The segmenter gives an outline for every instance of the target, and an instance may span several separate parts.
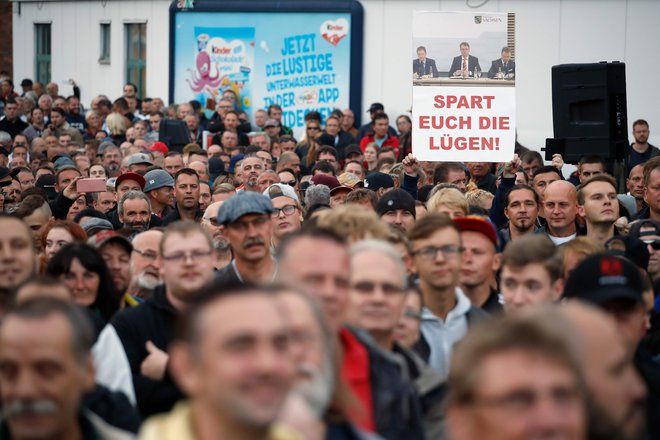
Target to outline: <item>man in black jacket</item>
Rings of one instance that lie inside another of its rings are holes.
[[[402,315],[406,297],[407,272],[398,251],[388,243],[375,240],[366,240],[351,246],[350,251],[350,284],[347,309],[345,315],[347,323],[365,331],[369,336],[357,332],[355,336],[371,350],[383,355],[373,357],[375,365],[370,368],[379,372],[372,377],[373,400],[399,402],[391,408],[400,408],[402,411],[389,411],[385,414],[376,414],[376,424],[388,428],[378,432],[386,438],[438,438],[442,435],[441,419],[442,385],[444,379],[421,360],[416,354],[394,341],[394,333]]]
[[[213,265],[215,258],[211,238],[198,223],[186,221],[171,224],[165,231],[160,246],[162,260],[161,273],[165,285],[157,287],[152,297],[139,307],[128,309],[115,315],[111,323],[115,328],[122,343],[130,364],[140,414],[144,418],[152,414],[168,411],[183,395],[170,376],[168,366],[168,347],[173,338],[175,324],[181,313],[187,310],[190,299],[213,278]]]
[[[172,223],[181,220],[192,220],[199,222],[203,214],[199,207],[200,190],[199,181],[199,174],[190,168],[182,168],[174,174],[176,204],[175,209],[169,214],[162,219],[162,225],[167,226]]]
[[[606,254],[597,254],[589,257],[580,263],[568,278],[564,291],[564,298],[571,298],[594,305],[603,310],[613,318],[617,328],[617,332],[623,342],[625,354],[622,358],[633,361],[637,371],[647,386],[647,422],[648,438],[658,439],[660,435],[660,364],[644,347],[639,344],[646,330],[648,304],[644,298],[644,284],[640,268],[627,259],[619,256]],[[634,439],[647,438],[640,435],[643,421],[643,389],[631,379],[625,393],[617,395],[603,392],[595,387],[594,398],[595,410],[599,411],[597,419],[601,433],[615,433],[614,438]],[[615,352],[617,341],[611,341],[599,347],[601,351]],[[626,364],[620,362],[612,370],[623,371]],[[625,378],[616,377],[610,380],[621,384]],[[589,379],[595,377],[587,370],[585,375],[589,386]]]
[[[8,133],[13,138],[18,134],[22,133],[29,125],[18,117],[20,112],[18,104],[13,97],[10,97],[5,100],[5,108],[4,106],[5,117],[0,120],[0,130]]]

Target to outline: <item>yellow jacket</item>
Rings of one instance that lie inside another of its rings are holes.
[[[168,413],[149,418],[142,426],[138,436],[138,440],[196,440],[191,423],[191,406],[186,402],[180,402]],[[291,430],[281,425],[272,427],[268,440],[303,440],[300,436]]]

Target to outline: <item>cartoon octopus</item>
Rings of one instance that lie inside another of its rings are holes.
[[[207,52],[203,51],[198,53],[196,60],[197,72],[193,72],[191,69],[187,69],[191,74],[192,82],[191,79],[186,79],[192,90],[196,93],[198,93],[207,87],[212,90],[217,88],[221,83],[223,79],[217,71],[215,76],[210,76],[210,69],[211,61]]]

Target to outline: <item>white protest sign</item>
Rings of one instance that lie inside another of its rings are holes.
[[[515,89],[516,69],[513,16],[505,13],[463,12],[424,12],[416,11],[413,17],[412,60],[413,107],[412,141],[413,153],[419,160],[442,162],[447,161],[470,162],[505,162],[511,160],[514,154],[516,122]]]
[[[413,154],[420,160],[426,161],[495,162],[505,162],[512,159],[515,143],[515,89],[511,87],[452,87],[430,86],[413,88]]]

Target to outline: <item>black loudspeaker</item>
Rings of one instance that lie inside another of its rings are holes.
[[[161,118],[159,129],[159,140],[167,145],[170,151],[178,152],[182,152],[183,148],[188,144],[191,143],[190,134],[185,121]]]
[[[561,153],[566,163],[577,163],[583,155],[598,155],[609,161],[622,160],[628,145],[625,64],[617,62],[608,63],[602,62],[590,64],[566,64],[552,67],[553,121],[554,139],[546,139],[546,160],[551,160],[552,154]]]

